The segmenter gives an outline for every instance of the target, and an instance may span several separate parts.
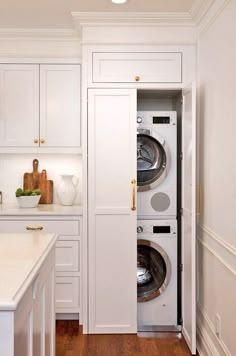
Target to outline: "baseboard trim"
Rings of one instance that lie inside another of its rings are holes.
[[[197,349],[200,356],[232,356],[232,355],[222,340],[215,335],[214,327],[212,323],[208,317],[206,312],[199,302],[197,305]]]
[[[57,313],[56,316],[56,320],[79,320],[79,313]]]

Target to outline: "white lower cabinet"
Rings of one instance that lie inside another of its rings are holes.
[[[80,255],[81,235],[81,218],[76,217],[76,219],[68,217],[54,217],[50,220],[45,216],[36,217],[29,216],[25,216],[16,220],[0,220],[0,232],[19,232],[29,233],[33,231],[44,233],[56,233],[60,235],[56,243],[56,263],[55,267],[56,275],[56,287],[55,291],[56,309],[56,314],[62,314],[61,318],[66,314],[79,314],[81,310],[80,306],[81,294],[80,280],[81,274],[81,259]],[[36,313],[40,308],[40,306],[36,307]],[[42,296],[41,304],[43,302],[44,295]],[[37,325],[34,326],[37,330]],[[36,350],[34,355],[37,355]]]
[[[55,356],[55,313],[53,295],[54,297],[55,281],[54,267],[55,255],[54,251],[49,255],[37,274],[35,278],[21,300],[14,314],[14,356]]]

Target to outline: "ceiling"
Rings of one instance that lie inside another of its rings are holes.
[[[112,4],[110,0],[25,0],[0,0],[0,28],[14,29],[18,28],[23,29],[70,29],[74,28],[71,12],[189,12],[194,2],[199,0],[128,0],[127,4],[118,5]]]

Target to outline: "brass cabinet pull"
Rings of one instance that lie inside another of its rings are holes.
[[[135,79],[135,81],[140,81],[140,77],[138,76],[136,76]]]
[[[201,185],[197,185],[197,187],[196,185],[198,193],[197,195],[198,199],[197,204],[197,209],[198,209],[196,214],[199,215],[201,214],[202,210],[202,189]]]
[[[44,144],[42,143],[45,143],[45,139],[41,139],[40,142],[40,143]]]
[[[36,144],[39,142],[37,138],[35,138],[33,142]]]
[[[134,179],[132,179],[131,184],[133,185],[132,194],[132,205],[131,210],[134,211],[136,210],[136,180]]]
[[[26,230],[31,230],[32,231],[39,230],[43,230],[43,226],[39,226],[35,227],[31,226],[26,226]]]

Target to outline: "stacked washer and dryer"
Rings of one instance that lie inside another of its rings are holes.
[[[175,329],[177,325],[177,214],[177,113],[173,111],[139,111],[137,117],[137,198],[138,202],[137,239],[138,258],[137,265],[138,323],[138,331],[167,330]]]

